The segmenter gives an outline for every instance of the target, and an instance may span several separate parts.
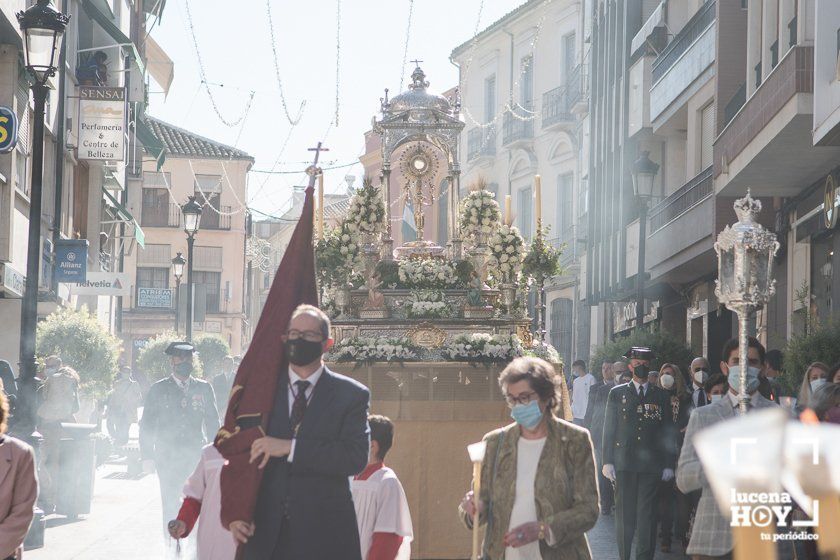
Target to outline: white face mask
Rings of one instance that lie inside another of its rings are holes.
[[[701,369],[694,372],[693,376],[695,381],[698,385],[702,385],[707,380],[709,375],[707,371]]]
[[[674,381],[675,381],[673,376],[669,374],[664,374],[660,376],[660,380],[661,386],[665,389],[671,389],[674,385]]]
[[[827,383],[827,380],[823,378],[816,378],[818,379],[811,380],[810,383],[810,387],[812,392],[816,391],[817,389]]]
[[[722,399],[724,395],[718,394],[712,394],[710,398],[712,403],[714,403]]]

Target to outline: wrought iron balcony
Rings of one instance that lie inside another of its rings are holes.
[[[553,89],[543,94],[542,107],[542,126],[547,127],[562,122],[575,122],[575,117],[571,110],[580,99],[581,95],[580,66],[578,66],[570,73],[566,84]]]
[[[682,56],[689,48],[716,19],[715,0],[708,0],[679,32],[652,64],[652,83],[656,83]]]
[[[476,127],[469,131],[467,137],[467,157],[468,161],[472,161],[480,157],[487,156],[494,156],[496,153],[496,132],[495,125],[491,125],[486,127]]]
[[[503,145],[508,145],[514,142],[532,139],[534,135],[534,128],[533,124],[534,118],[533,107],[533,103],[529,101],[526,103],[514,106],[512,110],[505,113],[503,119]]]
[[[701,202],[714,191],[713,167],[709,166],[675,192],[651,209],[650,214],[650,234],[654,233]]]
[[[177,204],[173,203],[153,204],[146,204],[142,205],[141,222],[142,227],[166,227],[179,228],[181,223],[181,207]]]
[[[564,229],[558,236],[548,240],[548,243],[555,248],[562,251],[560,258],[560,262],[561,266],[566,267],[579,262],[581,256],[585,253],[587,225],[584,219]]]
[[[202,214],[200,225],[201,229],[230,230],[231,228],[231,206],[219,206],[219,213],[206,206]]]

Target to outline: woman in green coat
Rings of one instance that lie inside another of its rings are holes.
[[[483,549],[485,558],[492,560],[590,560],[591,556],[585,532],[595,525],[599,512],[596,473],[592,446],[588,431],[556,416],[559,404],[568,411],[568,392],[564,390],[562,379],[550,364],[540,359],[525,357],[514,360],[500,375],[499,382],[515,423],[485,435],[486,450],[482,467],[478,522],[487,524]],[[473,493],[468,492],[459,507],[462,520],[470,529],[475,515]]]

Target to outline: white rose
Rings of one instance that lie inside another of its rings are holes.
[[[510,271],[510,267],[508,264],[504,263],[500,266],[501,271],[505,272],[509,272]]]
[[[482,224],[486,226],[490,224],[490,219],[488,218],[483,218],[482,220]]]
[[[506,252],[509,253],[509,254],[514,252],[515,250],[516,249],[512,246],[508,246],[506,249]]]
[[[504,262],[508,262],[509,258],[507,254],[502,254],[500,258],[500,261],[504,263]]]
[[[474,216],[473,216],[471,217],[470,218],[470,223],[474,224],[478,224],[478,218]]]

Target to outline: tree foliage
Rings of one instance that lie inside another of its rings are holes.
[[[205,334],[195,338],[194,342],[204,371],[209,378],[220,373],[222,360],[232,352],[227,342],[221,336],[214,334]]]
[[[62,308],[51,314],[37,326],[36,353],[41,359],[54,354],[59,356],[65,364],[76,370],[80,376],[82,391],[95,397],[102,397],[110,388],[118,367],[118,362],[121,351],[120,341],[107,330],[85,306],[80,309]]]
[[[169,344],[184,338],[172,331],[165,331],[152,338],[140,352],[137,361],[137,369],[145,374],[151,383],[168,376],[172,370],[169,357],[164,353]],[[194,357],[194,366],[193,375],[197,377],[203,377],[202,361],[200,355]]]
[[[690,349],[680,340],[673,336],[658,330],[650,331],[643,330],[634,332],[627,336],[618,338],[599,347],[593,352],[590,363],[590,371],[600,375],[602,361],[614,362],[620,360],[625,353],[633,346],[649,347],[654,351],[656,358],[651,364],[651,369],[659,369],[663,363],[675,363],[685,374],[688,370],[693,355]]]
[[[781,381],[795,393],[801,385],[803,377],[808,365],[816,361],[824,362],[831,367],[840,362],[840,319],[816,326],[806,334],[797,335],[790,339],[784,351],[784,374]]]

